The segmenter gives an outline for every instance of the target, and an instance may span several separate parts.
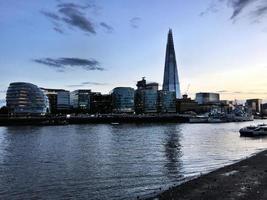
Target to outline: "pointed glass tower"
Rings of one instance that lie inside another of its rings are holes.
[[[164,71],[163,90],[168,91],[174,91],[176,94],[176,98],[181,98],[180,86],[179,81],[177,66],[175,52],[173,40],[172,31],[173,30],[169,29],[167,45],[166,50],[165,67]]]

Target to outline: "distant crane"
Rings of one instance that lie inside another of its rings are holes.
[[[189,85],[188,83],[187,88],[184,94],[187,95],[188,95],[188,92],[190,88],[190,83]]]

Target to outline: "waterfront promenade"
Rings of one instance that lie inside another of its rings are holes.
[[[188,182],[176,187],[171,188],[168,190],[156,196],[147,200],[171,200],[175,199],[180,200],[234,200],[242,199],[247,200],[253,199],[258,200],[267,200],[267,149],[249,158],[232,165],[221,168],[215,171]]]

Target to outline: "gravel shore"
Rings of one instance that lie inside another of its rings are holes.
[[[241,199],[252,200],[267,200],[267,150],[259,153],[251,157],[229,166],[224,167],[195,179],[178,186],[170,189],[154,197],[147,199],[150,200],[209,200],[237,200]]]

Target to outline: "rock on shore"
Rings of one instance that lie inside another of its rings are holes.
[[[235,164],[227,166],[188,182],[176,187],[174,187],[154,197],[148,199],[151,200],[217,200],[267,200],[267,151],[263,151],[247,159],[241,161]]]

